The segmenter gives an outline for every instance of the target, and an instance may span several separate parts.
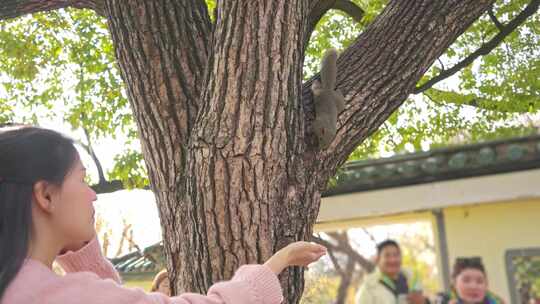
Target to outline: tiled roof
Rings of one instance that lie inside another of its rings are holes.
[[[117,258],[111,259],[111,261],[115,268],[121,273],[136,273],[157,272],[164,268],[165,264],[162,244],[158,243],[144,249],[143,252],[137,251],[133,252]]]
[[[336,183],[324,192],[323,196],[328,196],[379,189],[463,178],[540,168],[540,135],[517,138],[433,150],[426,152],[414,153],[386,158],[351,162],[344,165],[336,177]]]

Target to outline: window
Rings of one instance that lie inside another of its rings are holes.
[[[528,248],[524,249],[514,249],[506,251],[506,263],[511,300],[512,304],[540,304],[540,248]]]

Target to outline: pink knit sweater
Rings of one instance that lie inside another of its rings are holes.
[[[60,276],[38,261],[28,259],[25,263],[16,277],[10,284],[5,292],[0,304],[67,304],[71,303],[84,304],[169,304],[226,304],[277,304],[282,302],[282,291],[276,276],[270,269],[262,265],[250,265],[241,267],[230,281],[217,283],[211,287],[207,295],[191,294],[187,293],[176,297],[167,297],[158,293],[147,293],[139,289],[124,288],[120,284],[120,277],[110,263],[102,255],[96,239],[77,252],[70,252],[62,256],[58,257],[57,261],[68,274]]]

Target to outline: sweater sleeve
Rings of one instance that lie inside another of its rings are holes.
[[[118,273],[111,263],[103,256],[97,237],[78,251],[74,252],[70,251],[62,255],[58,256],[56,260],[67,273],[82,272],[93,272],[103,279],[111,279],[118,283],[121,283],[121,279]]]
[[[77,303],[85,304],[104,303],[127,304],[279,304],[282,300],[282,291],[276,275],[268,267],[261,265],[249,265],[241,267],[233,278],[229,281],[221,282],[212,286],[207,295],[188,293],[173,297],[168,297],[158,293],[147,293],[140,289],[125,288],[110,280],[102,280],[94,274],[86,272],[76,273],[69,273],[58,281],[58,285],[48,288],[48,303],[71,303],[76,299]]]

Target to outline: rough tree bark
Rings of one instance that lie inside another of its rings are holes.
[[[277,249],[294,240],[310,239],[320,203],[320,194],[329,179],[359,143],[375,131],[414,89],[417,82],[430,66],[465,29],[490,7],[494,0],[425,0],[409,1],[391,0],[380,15],[341,56],[338,63],[338,87],[346,96],[347,108],[339,117],[338,135],[326,151],[317,151],[311,129],[313,110],[310,82],[301,83],[305,47],[313,28],[313,9],[320,10],[328,0],[297,0],[217,1],[216,23],[211,23],[204,0],[21,1],[9,0],[0,4],[0,18],[14,17],[26,13],[69,6],[97,8],[108,20],[119,64],[139,131],[152,188],[156,195],[165,241],[165,250],[175,289],[203,292],[215,281],[229,278],[240,264],[263,262]],[[303,287],[303,270],[291,269],[281,276],[286,303],[298,303]]]

